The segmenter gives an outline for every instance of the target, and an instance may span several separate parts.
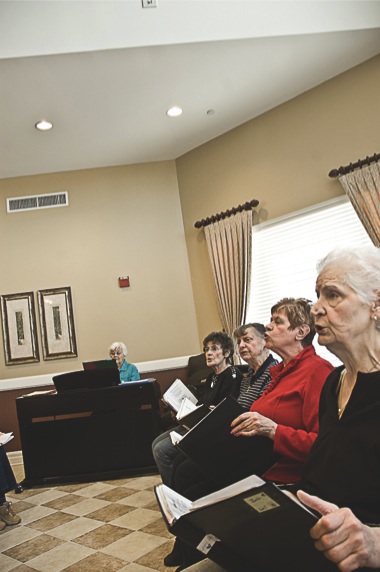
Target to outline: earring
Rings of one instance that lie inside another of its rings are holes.
[[[377,316],[375,316],[377,315],[373,316],[373,319],[376,323],[377,319]]]

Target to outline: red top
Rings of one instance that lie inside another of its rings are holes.
[[[316,438],[319,427],[318,415],[320,392],[329,373],[333,370],[333,366],[327,361],[317,355],[313,346],[308,346],[286,364],[281,363],[270,368],[272,381],[261,397],[253,403],[250,410],[258,413],[273,420],[278,424],[274,440],[274,450],[282,457],[275,466],[265,473],[264,477],[270,480],[283,483],[293,483],[299,480],[301,476],[301,471],[311,447]]]

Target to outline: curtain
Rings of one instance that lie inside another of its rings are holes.
[[[236,328],[245,322],[250,289],[251,265],[252,221],[252,210],[247,210],[235,214],[204,227],[206,239],[218,301],[219,310],[224,330],[231,336]]]
[[[339,179],[357,214],[372,241],[375,246],[380,247],[380,169],[379,164],[375,162],[359,169],[339,177]]]

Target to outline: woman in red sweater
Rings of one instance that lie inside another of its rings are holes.
[[[286,485],[293,484],[300,479],[303,466],[312,445],[316,439],[319,427],[318,420],[318,408],[321,391],[327,377],[334,368],[330,363],[317,355],[312,344],[315,333],[313,319],[311,315],[311,302],[302,298],[284,298],[271,308],[271,322],[266,327],[265,340],[267,349],[272,350],[282,358],[283,362],[270,368],[271,382],[260,398],[253,402],[250,411],[242,414],[232,422],[231,433],[239,438],[251,438],[261,434],[274,441],[274,451],[280,455],[280,459],[263,477],[276,483]],[[194,471],[189,471],[189,462],[186,460],[178,466],[174,476],[174,489],[187,498],[193,500],[219,487],[205,475],[194,480]],[[182,543],[182,563],[177,571],[183,570],[190,564],[198,561],[205,556]]]
[[[231,433],[241,438],[262,435],[266,436],[274,441],[274,451],[280,455],[280,460],[263,476],[269,480],[287,484],[296,482],[301,477],[301,471],[318,431],[318,408],[320,393],[326,378],[333,368],[331,364],[317,355],[312,344],[315,333],[311,312],[311,303],[305,299],[284,298],[271,308],[271,321],[266,327],[265,339],[267,348],[279,355],[283,361],[269,370],[273,380],[261,397],[252,404],[250,412],[245,412],[233,421]]]

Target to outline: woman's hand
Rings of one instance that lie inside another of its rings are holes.
[[[262,435],[274,440],[277,425],[274,421],[255,412],[246,412],[237,417],[231,424],[232,429],[231,434],[237,436],[251,436]]]
[[[335,505],[308,494],[303,491],[298,491],[297,494],[300,500],[307,506],[319,512],[322,516],[310,532],[315,543],[315,547],[325,555],[330,560],[336,564],[341,572],[350,572],[362,567],[375,568],[380,567],[380,529],[369,527],[361,523],[348,508],[339,508]]]

